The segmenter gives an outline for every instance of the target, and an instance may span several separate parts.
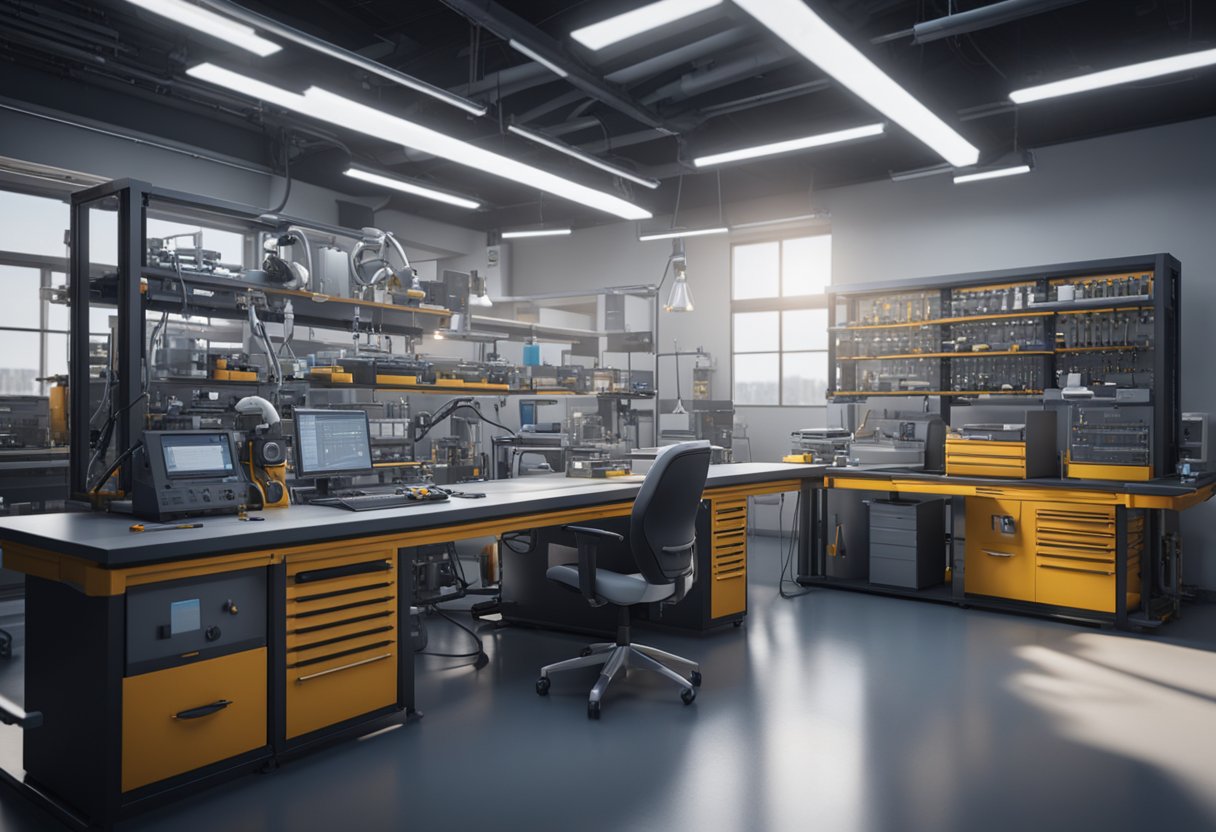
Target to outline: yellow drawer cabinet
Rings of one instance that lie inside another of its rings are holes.
[[[747,498],[713,499],[711,505],[712,548],[711,555],[710,616],[715,619],[746,612],[747,605]]]
[[[122,788],[125,792],[260,748],[267,745],[267,649],[259,648],[122,679]]]
[[[1034,502],[971,496],[966,503],[966,535],[964,585],[966,593],[1039,603],[1045,605],[1112,613],[1116,612],[1116,579],[1117,529],[1115,507],[1084,504]],[[1140,558],[1144,548],[1144,520],[1141,514],[1130,511],[1127,523],[1128,548],[1127,603],[1129,607],[1140,603]]]
[[[1033,551],[1027,540],[1023,522],[1023,502],[1015,500],[983,497],[968,498],[966,505],[966,535],[964,577],[964,588],[966,593],[1026,601],[1035,601],[1035,564]]]
[[[386,546],[363,546],[344,551],[334,546],[335,555],[321,558],[287,558],[285,697],[286,739],[290,740],[390,706],[398,702],[398,578],[396,549]]]
[[[1073,505],[1062,503],[1027,503],[1027,511],[1033,516],[1036,569],[1036,601],[1043,604],[1112,613],[1116,611],[1117,590],[1116,557],[1118,540],[1115,508],[1111,506]],[[1141,514],[1130,511],[1127,521],[1127,603],[1129,607],[1140,603],[1140,560],[1144,544],[1144,520]]]

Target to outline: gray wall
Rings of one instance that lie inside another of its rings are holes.
[[[1030,175],[957,187],[945,176],[897,183],[886,181],[821,192],[806,200],[774,199],[770,216],[787,216],[812,207],[830,210],[833,239],[833,279],[837,283],[930,276],[1164,251],[1177,256],[1183,264],[1183,409],[1216,413],[1216,391],[1210,368],[1198,357],[1211,348],[1211,322],[1216,316],[1216,225],[1216,119],[1205,119],[1039,150],[1036,170]],[[577,231],[568,238],[517,241],[513,260],[516,291],[523,294],[560,288],[657,281],[669,250],[663,242],[639,243],[632,223]],[[689,315],[663,314],[661,326],[665,349],[674,334],[684,346],[704,345],[719,361],[714,395],[729,395],[729,246],[738,236],[688,239],[689,273],[697,308]],[[787,448],[789,430],[824,423],[824,408],[739,408],[739,418],[748,423],[756,459],[777,459]],[[1188,555],[1187,578],[1216,589],[1216,559],[1205,557],[1216,545],[1216,506],[1208,503],[1184,515]],[[764,205],[727,206],[729,223],[757,219]]]

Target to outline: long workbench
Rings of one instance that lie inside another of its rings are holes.
[[[1078,479],[1025,479],[950,476],[898,468],[828,468],[825,472],[819,541],[799,568],[799,583],[869,591],[1089,621],[1122,627],[1154,627],[1179,611],[1181,571],[1179,513],[1210,499],[1216,491],[1216,474],[1185,484],[1175,477],[1128,483]],[[939,572],[941,580],[924,589],[893,588],[860,577],[834,575],[835,541],[840,537],[839,520],[826,506],[829,492],[862,492],[873,502],[946,498],[951,517]]]
[[[357,513],[313,505],[263,511],[256,522],[229,516],[204,517],[200,528],[131,532],[132,518],[98,513],[69,513],[0,519],[4,566],[27,574],[26,710],[42,721],[24,732],[5,726],[2,743],[24,742],[23,770],[3,770],[4,777],[67,819],[105,824],[246,772],[261,769],[329,742],[391,725],[414,711],[413,660],[409,621],[415,547],[524,530],[626,517],[641,487],[642,476],[583,481],[557,475],[462,485],[484,497]],[[743,463],[710,467],[702,510],[710,544],[698,547],[698,576],[711,616],[734,621],[746,607],[747,497],[797,491],[801,529],[813,529],[823,466]],[[800,559],[810,560],[811,533],[800,537]]]

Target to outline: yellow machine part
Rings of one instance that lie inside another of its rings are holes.
[[[783,456],[782,462],[786,463],[803,464],[811,464],[814,462],[813,455],[809,454],[791,454]]]
[[[69,443],[68,425],[69,393],[66,383],[60,383],[51,387],[49,394],[49,405],[51,441],[57,445],[63,445]]]
[[[353,383],[353,374],[348,372],[344,372],[341,367],[315,367],[310,370],[310,376],[316,379],[336,384],[340,383],[345,384]]]
[[[1067,468],[1067,477],[1074,479],[1105,480],[1123,482],[1143,482],[1152,479],[1152,470],[1150,466],[1142,466],[1120,465],[1093,463],[1074,463],[1069,461]]]

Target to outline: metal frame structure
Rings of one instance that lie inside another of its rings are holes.
[[[275,234],[295,225],[324,234],[359,239],[361,231],[265,212],[262,208],[156,187],[138,180],[124,179],[105,183],[72,194],[69,278],[71,325],[69,356],[71,460],[69,487],[74,497],[87,497],[91,445],[88,311],[92,302],[115,306],[117,322],[111,360],[117,379],[111,412],[115,420],[113,449],[116,458],[130,450],[144,421],[142,373],[147,310],[178,311],[177,299],[187,292],[185,280],[171,269],[149,268],[146,263],[146,222],[149,208],[179,209],[185,216],[207,215],[220,224],[234,224]],[[291,293],[223,277],[191,276],[189,292],[203,313],[217,317],[244,317],[244,311],[232,308],[235,296],[257,291],[263,295]],[[90,226],[90,211],[99,206],[118,212],[117,268],[111,275],[92,275],[89,252],[94,230]],[[377,323],[385,333],[418,336],[424,331],[419,323],[425,315],[430,329],[446,326],[450,312],[409,307],[391,308],[382,304],[365,304],[377,307]],[[347,320],[331,303],[303,305],[295,319],[300,326],[330,327]],[[129,467],[118,470],[119,491],[128,492],[130,487]],[[268,308],[264,319],[281,322],[282,315]]]
[[[1176,461],[1176,442],[1180,413],[1180,311],[1181,264],[1166,252],[1129,257],[1095,260],[908,280],[886,281],[833,287],[829,294],[829,333],[833,336],[838,332],[837,320],[841,305],[847,309],[849,320],[855,320],[857,300],[863,296],[941,289],[943,309],[948,308],[950,290],[1013,282],[1033,282],[1044,290],[1051,280],[1150,270],[1154,273],[1154,290],[1151,302],[1154,314],[1153,373],[1152,407],[1154,424],[1152,445],[1153,477],[1173,475]],[[938,385],[934,391],[902,391],[879,394],[902,398],[922,398],[942,392],[940,406],[943,419],[949,422],[951,403],[956,396],[946,391],[950,358],[943,357],[938,360]],[[829,402],[865,399],[869,394],[864,391],[838,392],[835,387],[840,365],[835,336],[829,338]],[[1067,302],[1036,305],[1033,311],[1046,312],[1049,319],[1068,306]],[[1044,378],[1051,378],[1055,371],[1056,357],[1054,353],[1044,358]],[[1042,394],[1006,397],[1010,399],[1033,400],[1036,404],[1044,401]],[[1103,307],[1120,307],[1117,298]],[[949,317],[942,313],[943,329],[948,326]],[[1127,305],[1146,306],[1151,305],[1138,301]],[[1017,317],[1016,313],[1002,313],[1002,317]]]

